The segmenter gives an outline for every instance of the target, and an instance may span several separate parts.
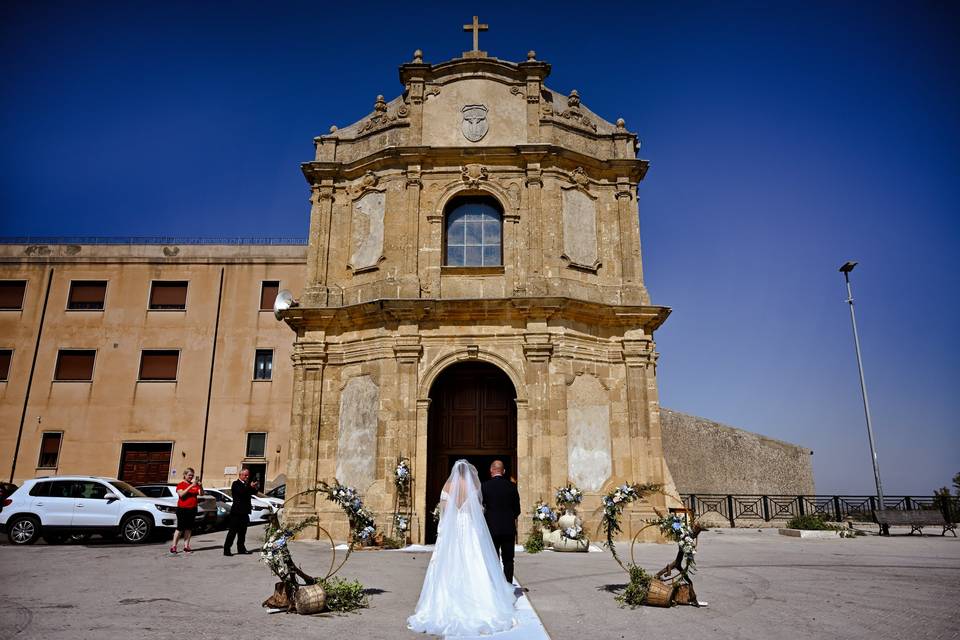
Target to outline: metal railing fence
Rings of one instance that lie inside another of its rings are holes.
[[[731,527],[737,527],[737,520],[758,522],[785,521],[797,516],[820,515],[826,520],[839,522],[848,518],[864,521],[875,521],[874,514],[877,509],[877,497],[872,495],[760,495],[738,494],[682,494],[681,498],[685,507],[698,518],[714,513],[728,521]],[[960,517],[960,497],[922,496],[884,496],[883,509],[895,510],[940,509],[949,522],[957,522]]]

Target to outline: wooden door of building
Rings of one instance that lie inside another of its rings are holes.
[[[124,443],[122,446],[120,466],[118,478],[133,485],[153,483],[164,483],[169,481],[168,475],[172,449],[172,443]]]
[[[516,393],[511,381],[501,370],[491,364],[479,362],[453,364],[442,373],[434,383],[430,393],[431,401],[428,419],[428,450],[427,507],[430,511],[438,504],[442,488],[455,462],[460,459],[466,459],[477,468],[481,482],[489,479],[489,466],[496,459],[503,460],[508,477],[516,480]],[[436,526],[430,513],[426,517],[425,536],[428,543],[435,541]]]

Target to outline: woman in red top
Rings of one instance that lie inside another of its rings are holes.
[[[177,526],[170,552],[176,554],[179,540],[182,536],[184,543],[184,553],[192,553],[190,542],[198,505],[197,497],[202,494],[202,488],[193,468],[187,468],[184,472],[184,479],[175,487],[178,496],[177,511]]]

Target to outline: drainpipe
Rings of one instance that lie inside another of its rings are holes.
[[[217,309],[216,313],[215,328],[213,339],[212,351],[205,414],[200,469],[199,473],[201,480],[203,477],[209,420],[216,351],[221,310],[224,276],[224,268],[221,267]]]
[[[16,443],[14,451],[9,482],[13,483],[15,470],[24,427],[25,421],[39,349],[52,280],[55,271],[52,267],[49,272],[39,326],[27,385],[19,427]]]

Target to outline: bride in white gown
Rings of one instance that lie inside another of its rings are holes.
[[[440,519],[436,544],[427,571],[415,613],[408,618],[408,627],[415,631],[439,635],[468,635],[491,634],[510,629],[515,623],[515,598],[513,586],[505,580],[501,565],[484,518],[478,474],[476,468],[465,460],[457,460],[441,494]]]

